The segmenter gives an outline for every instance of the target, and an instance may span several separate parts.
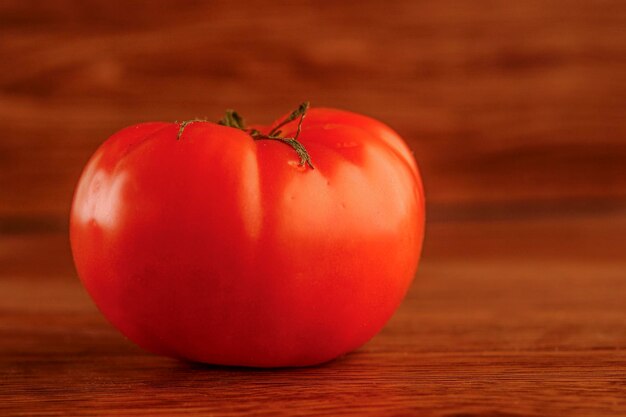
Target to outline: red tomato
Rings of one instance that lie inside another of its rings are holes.
[[[123,334],[143,348],[156,353],[205,363],[262,367],[299,366],[322,363],[362,346],[381,329],[402,301],[416,270],[424,231],[424,199],[421,178],[411,153],[400,137],[386,125],[367,117],[344,111],[318,108],[309,110],[298,134],[298,118],[281,127],[281,137],[295,137],[306,152],[300,156],[286,140],[261,140],[278,124],[252,131],[201,121],[185,124],[154,122],[127,127],[109,138],[90,159],[76,188],[70,220],[72,251],[79,276],[100,310]]]

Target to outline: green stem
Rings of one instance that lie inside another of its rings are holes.
[[[205,119],[195,118],[190,120],[182,121],[180,124],[176,139],[180,140],[181,137],[183,132],[187,125],[188,125],[192,123],[201,121],[206,122],[207,120]]]
[[[296,138],[299,134],[302,122],[310,105],[310,102],[304,102],[299,105],[299,107],[292,112],[289,116],[282,121],[269,132],[269,136],[272,136],[280,134],[280,128],[299,117],[300,117],[300,121],[298,125],[298,130]]]
[[[218,121],[218,124],[238,129],[247,133],[255,140],[275,140],[286,144],[294,149],[300,158],[299,166],[307,165],[312,169],[314,169],[310,156],[305,147],[297,140],[301,132],[303,121],[310,106],[310,102],[304,102],[283,120],[278,123],[268,134],[263,134],[258,129],[246,129],[244,119],[235,111],[230,109],[226,111],[225,117]],[[296,134],[292,137],[282,137],[280,129],[287,124],[297,119],[299,117]],[[195,118],[180,123],[177,135],[177,140],[180,139],[186,126],[195,122],[202,121],[206,122],[208,120]]]
[[[295,110],[283,120],[276,125],[268,134],[263,134],[256,129],[247,129],[243,119],[238,113],[232,110],[227,110],[225,117],[218,122],[218,124],[235,128],[242,130],[249,134],[255,140],[276,140],[291,146],[296,152],[300,159],[300,166],[308,165],[310,168],[314,169],[310,156],[305,147],[297,140],[301,132],[303,121],[310,106],[310,102],[304,102]],[[299,119],[295,136],[291,137],[280,137],[281,132],[280,128],[297,119]]]

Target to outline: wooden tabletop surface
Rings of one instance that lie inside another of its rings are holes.
[[[156,0],[148,2],[117,0],[0,1],[0,416],[136,415],[259,416],[317,415],[479,417],[626,416],[626,35],[626,2],[619,0],[576,1],[548,0],[366,0],[298,1]],[[124,126],[151,120],[219,119],[226,108],[236,108],[252,122],[269,122],[305,100],[316,106],[344,108],[380,119],[396,129],[414,151],[424,178],[428,222],[422,263],[405,302],[383,331],[361,349],[322,366],[302,369],[250,370],[189,364],[145,353],[118,334],[96,310],[74,273],[66,236],[71,195],[84,164],[100,143]]]
[[[7,236],[0,241],[5,271],[0,278],[0,415],[183,415],[226,416],[252,415],[457,416],[617,416],[626,414],[626,264],[623,246],[626,229],[626,211],[595,216],[488,222],[430,223],[423,262],[405,302],[383,331],[361,349],[322,366],[299,369],[257,370],[196,365],[145,353],[118,334],[96,310],[66,261],[69,256],[65,235]],[[43,247],[56,248],[50,253],[39,252]]]

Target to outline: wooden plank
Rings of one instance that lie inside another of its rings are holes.
[[[124,126],[145,120],[180,120],[200,115],[218,119],[225,108],[236,107],[255,121],[269,121],[305,98],[317,105],[340,107],[372,115],[392,125],[406,138],[421,164],[429,200],[438,206],[522,203],[552,201],[566,207],[571,200],[626,201],[626,121],[625,3],[620,1],[583,2],[535,1],[424,2],[409,0],[348,2],[250,2],[235,8],[231,2],[157,1],[149,4],[110,1],[29,2],[13,0],[0,5],[0,217],[31,216],[66,217],[74,185],[87,158],[107,136]]]
[[[565,3],[557,0],[430,2],[407,0],[375,1],[260,2],[157,0],[144,5],[139,2],[66,0],[50,2],[4,0],[0,8],[0,415],[85,415],[310,415],[490,417],[626,415],[626,294],[624,237],[626,233],[626,39],[623,34],[626,3],[616,0]],[[356,352],[320,367],[261,371],[188,364],[144,353],[114,331],[96,310],[74,274],[67,237],[67,215],[73,187],[87,158],[104,138],[123,126],[146,120],[178,120],[205,115],[216,120],[225,108],[235,107],[259,123],[280,115],[302,99],[372,115],[392,125],[407,139],[422,167],[429,206],[424,260],[406,301],[382,333]]]
[[[614,416],[626,414],[626,291],[624,245],[626,217],[622,214],[589,218],[510,220],[498,222],[447,222],[430,224],[423,264],[404,303],[384,330],[361,349],[323,366],[302,369],[250,370],[189,364],[144,353],[113,330],[98,313],[74,275],[64,248],[64,235],[33,236],[13,235],[0,238],[0,253],[12,252],[0,264],[0,415],[121,415],[306,416],[310,415],[399,416],[409,415],[494,417],[499,416]],[[30,265],[18,260],[31,259]]]

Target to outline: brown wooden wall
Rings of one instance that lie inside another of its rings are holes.
[[[269,121],[305,99],[319,106],[332,106],[369,114],[394,126],[411,145],[423,170],[431,219],[508,217],[621,208],[626,200],[626,3],[622,1],[415,1],[173,1],[44,1],[2,0],[0,8],[0,231],[64,229],[73,187],[87,158],[104,139],[126,125],[149,120],[183,120],[197,115],[218,119],[225,108],[235,107],[254,121]]]

